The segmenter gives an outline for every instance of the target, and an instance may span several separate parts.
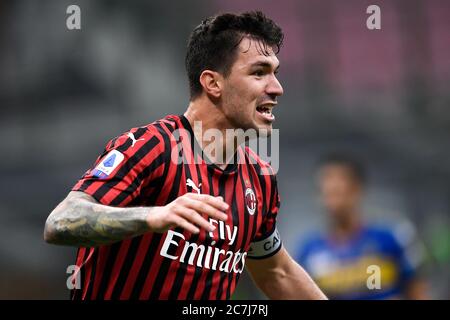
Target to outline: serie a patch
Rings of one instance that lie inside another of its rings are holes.
[[[108,153],[98,165],[93,169],[92,174],[92,175],[101,179],[104,179],[108,177],[119,165],[124,159],[124,155],[119,151],[115,150],[113,150]]]

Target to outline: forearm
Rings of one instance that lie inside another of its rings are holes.
[[[76,246],[95,246],[109,244],[150,231],[149,227],[146,220],[147,216],[152,209],[150,208],[136,207],[120,208],[102,205],[92,200],[90,196],[78,192],[75,197],[67,199],[60,203],[50,215],[46,221],[44,237],[47,242],[54,244]]]
[[[425,300],[430,299],[428,292],[427,283],[422,279],[417,278],[410,280],[410,281],[406,287],[405,294],[405,298],[411,300]]]
[[[319,300],[327,299],[326,297],[310,277],[301,266],[294,262],[292,262],[290,266],[286,268],[277,268],[270,271],[267,278],[267,281],[261,283],[261,290],[271,299]]]
[[[303,268],[292,259],[283,247],[281,250],[273,256],[262,260],[254,260],[248,259],[246,265],[254,281],[257,285],[265,294],[268,298],[273,299],[312,300],[328,299],[326,297]]]

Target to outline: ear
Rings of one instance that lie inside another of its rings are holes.
[[[199,79],[202,86],[207,95],[209,95],[215,98],[219,98],[221,96],[222,86],[222,79],[221,75],[217,72],[209,70],[204,70],[201,74]]]

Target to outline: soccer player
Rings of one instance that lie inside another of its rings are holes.
[[[369,224],[362,219],[361,204],[366,179],[365,171],[361,163],[352,157],[344,154],[330,154],[322,159],[319,170],[318,179],[322,201],[327,214],[328,229],[326,234],[320,234],[316,233],[301,245],[296,260],[301,263],[330,299],[397,299],[401,298],[416,299],[422,299],[427,298],[424,282],[417,277],[416,268],[421,256],[420,250],[411,237],[400,237],[393,229],[382,226]]]
[[[275,174],[269,164],[261,160],[255,152],[242,145],[242,135],[250,129],[270,135],[274,118],[272,111],[283,90],[276,76],[279,65],[276,55],[282,43],[283,31],[271,20],[258,11],[239,14],[223,14],[208,18],[195,28],[190,37],[185,61],[190,85],[190,103],[184,115],[170,115],[146,126],[132,129],[108,142],[104,151],[47,219],[44,236],[48,243],[79,246],[76,262],[81,274],[80,289],[72,291],[72,299],[230,299],[245,265],[256,284],[270,299],[325,299],[324,295],[307,274],[288,254],[282,244],[276,225],[276,221],[280,204]],[[201,133],[213,129],[224,134],[217,142],[228,157],[222,159],[219,152],[204,152],[210,147],[209,140]],[[225,135],[226,129],[240,129],[241,135]]]

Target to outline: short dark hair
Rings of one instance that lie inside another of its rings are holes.
[[[341,153],[330,153],[320,158],[319,163],[319,167],[323,167],[329,165],[337,165],[342,166],[350,170],[353,177],[359,184],[363,185],[366,183],[367,177],[366,169],[359,159],[358,159],[352,155]]]
[[[199,25],[194,29],[189,38],[185,60],[185,64],[189,80],[191,100],[202,92],[202,87],[199,80],[201,73],[205,70],[211,70],[220,72],[227,77],[236,58],[236,50],[243,38],[247,36],[260,41],[263,45],[264,54],[268,54],[266,45],[275,48],[273,49],[277,54],[282,45],[284,36],[281,28],[259,11],[247,12],[238,15],[230,13],[221,14],[207,18]]]

